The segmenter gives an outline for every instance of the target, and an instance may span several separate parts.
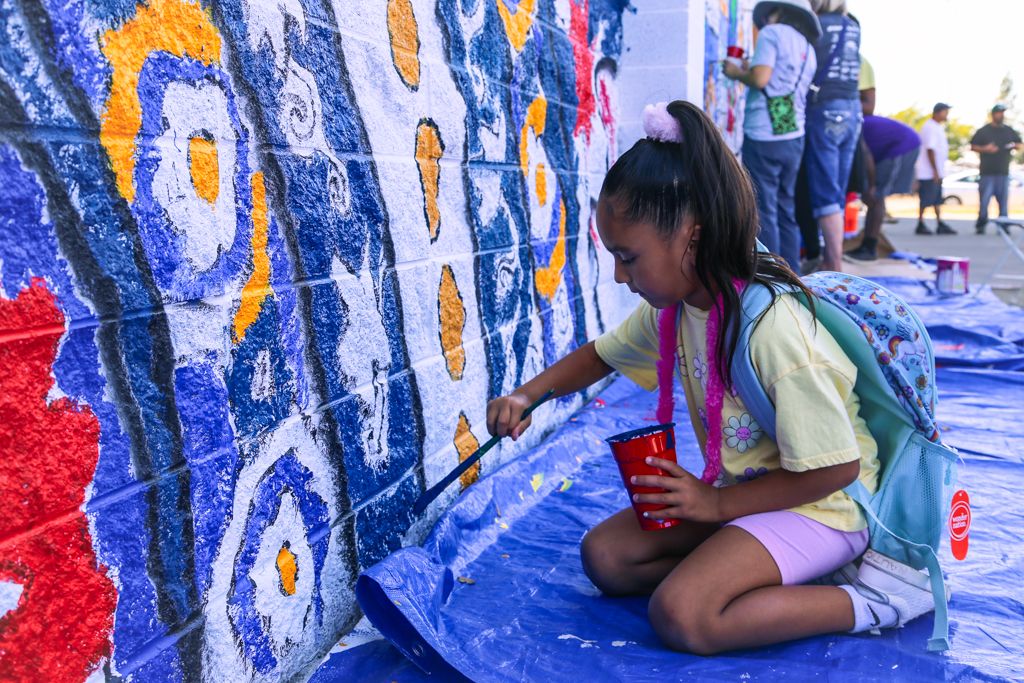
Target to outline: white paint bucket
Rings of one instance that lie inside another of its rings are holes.
[[[947,257],[938,257],[937,261],[936,280],[936,290],[943,295],[962,295],[968,293],[969,258]]]

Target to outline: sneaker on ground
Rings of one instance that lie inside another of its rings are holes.
[[[932,230],[921,220],[917,225],[915,230],[915,234],[922,235],[929,235],[934,234]]]
[[[936,232],[940,235],[954,235],[958,232],[950,226],[944,222],[939,222]]]
[[[877,260],[877,255],[874,249],[867,248],[867,247],[863,245],[855,249],[845,253],[844,256],[858,261],[873,261]]]
[[[856,581],[853,585],[859,593],[868,599],[892,606],[898,613],[897,627],[901,627],[908,622],[933,610],[934,604],[929,577],[926,571],[920,571],[869,549],[865,554],[857,575]]]
[[[986,228],[987,222],[978,222],[975,226],[976,234],[981,235],[985,234],[985,230]]]

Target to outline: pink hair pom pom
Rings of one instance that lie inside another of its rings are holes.
[[[667,102],[658,102],[660,103],[647,105],[642,112],[642,120],[645,133],[651,139],[662,142],[682,143],[683,139],[681,130],[678,122],[667,110]]]

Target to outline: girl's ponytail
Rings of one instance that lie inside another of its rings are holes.
[[[731,386],[730,360],[739,338],[740,296],[735,285],[783,283],[796,286],[809,295],[796,274],[777,256],[756,251],[756,240],[759,224],[753,185],[747,172],[726,144],[714,123],[700,108],[686,101],[677,100],[668,104],[661,112],[672,117],[678,125],[678,131],[640,140],[609,169],[601,195],[615,200],[628,219],[652,223],[666,237],[675,233],[690,215],[702,229],[696,243],[695,267],[698,279],[709,291],[721,294],[721,317],[724,334],[718,335],[714,354],[720,375],[727,386]]]

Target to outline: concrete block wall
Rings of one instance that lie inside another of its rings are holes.
[[[421,540],[440,511],[465,487],[544,437],[586,399],[571,396],[539,410],[529,437],[492,453],[417,520],[410,512],[416,498],[486,439],[484,405],[625,316],[636,302],[612,281],[612,260],[596,238],[593,210],[604,172],[622,148],[619,124],[649,93],[625,90],[620,62],[631,48],[684,40],[672,22],[644,21],[647,11],[674,17],[688,2],[589,0],[5,0],[0,15],[0,503],[0,681],[269,681],[301,679],[360,617],[351,588],[360,571],[400,546]],[[667,48],[643,57],[665,77],[687,83],[687,49]]]

